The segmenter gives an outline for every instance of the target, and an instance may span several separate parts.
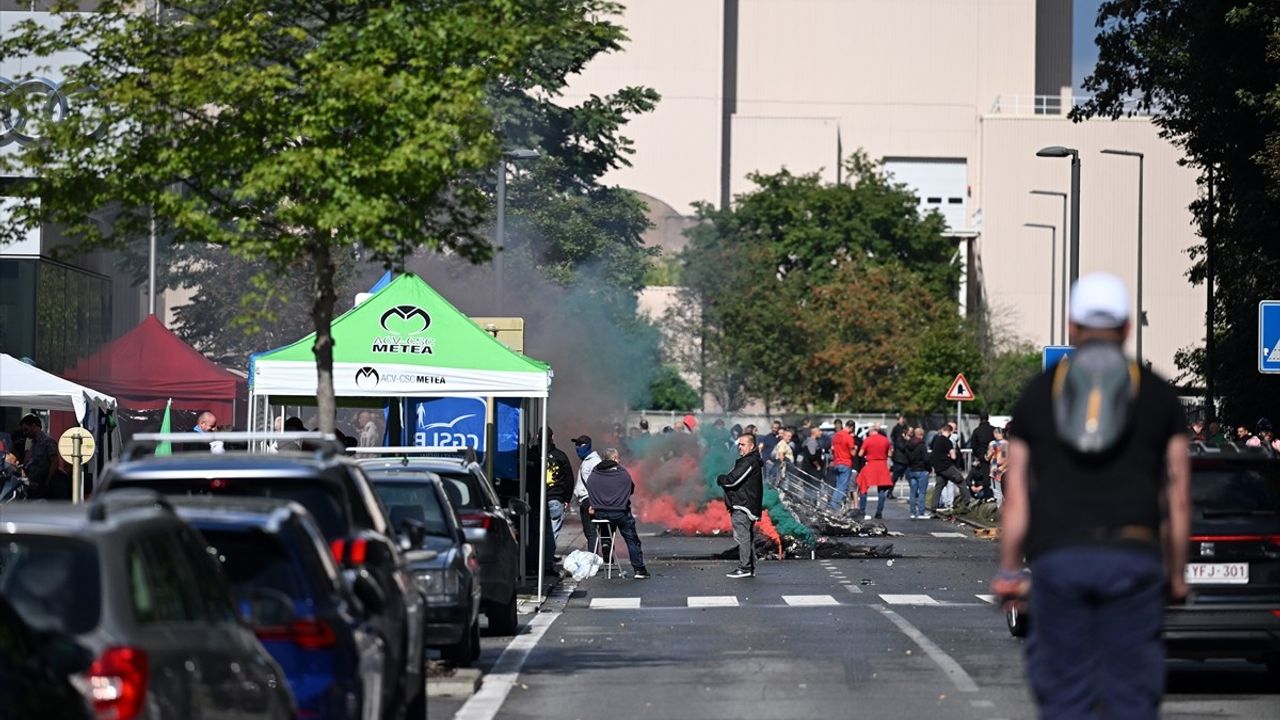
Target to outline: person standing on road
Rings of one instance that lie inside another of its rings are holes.
[[[951,438],[953,430],[951,424],[947,423],[943,425],[933,439],[930,449],[930,460],[935,476],[934,490],[929,509],[929,514],[936,514],[943,490],[949,481],[955,483],[962,501],[967,503],[972,497],[966,485],[965,476],[955,464],[957,452]]]
[[[602,459],[598,455],[587,483],[589,498],[588,512],[591,518],[607,520],[617,528],[627,546],[629,560],[633,568],[635,579],[646,579],[650,577],[644,562],[641,543],[631,509],[631,498],[634,491],[634,483],[628,472],[619,462],[619,451],[614,448],[606,448]]]
[[[929,477],[929,462],[928,453],[924,441],[924,429],[916,426],[911,432],[911,438],[906,446],[905,457],[907,468],[909,514],[911,519],[927,519],[932,516],[926,512],[925,503]]]
[[[756,438],[752,435],[744,434],[736,440],[739,456],[731,472],[718,476],[717,484],[724,489],[726,504],[730,511],[734,539],[738,546],[739,563],[735,570],[726,575],[731,578],[746,578],[755,576],[754,528],[762,513],[763,491],[762,463],[756,448]]]
[[[576,483],[570,462],[567,455],[554,444],[554,432],[548,426],[547,430],[546,487],[547,505],[554,543],[558,543],[559,535],[574,493]],[[535,434],[533,447],[541,447],[540,438]]]
[[[1114,717],[1156,720],[1163,691],[1165,668],[1161,634],[1166,600],[1180,601],[1187,595],[1184,574],[1190,523],[1190,461],[1184,414],[1174,390],[1161,378],[1124,355],[1122,347],[1130,329],[1128,291],[1119,279],[1102,272],[1081,277],[1072,289],[1069,314],[1075,354],[1032,379],[1016,405],[1004,487],[999,571],[991,587],[1007,603],[1020,602],[1029,591],[1030,615],[1044,620],[1031,623],[1026,649],[1027,675],[1043,719]],[[1024,556],[1030,564],[1030,584],[1023,574]]]
[[[579,514],[587,550],[591,552],[594,547],[596,538],[596,532],[590,521],[590,507],[588,487],[588,481],[594,469],[601,461],[601,457],[592,447],[592,439],[584,434],[572,439],[580,463],[572,497],[579,503]]]
[[[903,414],[899,413],[897,424],[891,429],[889,437],[891,441],[893,451],[892,455],[891,474],[892,483],[889,489],[888,497],[893,499],[897,482],[904,477],[907,471],[906,456],[906,451],[910,436],[910,429]]]
[[[830,503],[830,508],[838,510],[847,495],[852,475],[854,444],[852,433],[845,427],[840,419],[835,421],[836,432],[832,439],[832,462],[835,473],[835,490]]]
[[[872,425],[857,454],[866,460],[865,466],[858,475],[859,504],[857,513],[864,520],[871,519],[867,512],[867,495],[870,488],[874,486],[877,490],[877,507],[874,519],[881,519],[888,489],[893,485],[889,467],[889,458],[892,454],[892,443],[883,433],[878,423]]]
[[[23,464],[29,484],[28,495],[31,499],[54,499],[57,494],[55,485],[58,463],[57,443],[44,431],[41,419],[34,414],[27,414],[19,421],[20,429],[29,444],[23,455]]]
[[[991,474],[991,468],[988,453],[991,442],[995,440],[994,428],[989,421],[989,416],[988,412],[981,412],[980,417],[980,422],[971,433],[969,447],[971,451],[971,467],[965,470],[971,474],[975,469],[982,478],[989,478]]]

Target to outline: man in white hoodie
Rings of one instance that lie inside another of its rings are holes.
[[[596,533],[590,517],[587,484],[587,480],[592,472],[601,461],[601,457],[592,447],[592,439],[584,434],[572,439],[577,455],[581,461],[578,471],[573,494],[574,498],[579,504],[579,512],[588,551],[592,551],[595,545]]]

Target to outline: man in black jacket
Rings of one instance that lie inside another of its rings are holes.
[[[986,478],[990,477],[990,464],[986,458],[990,443],[995,440],[994,429],[990,422],[988,413],[984,412],[980,415],[980,423],[971,433],[969,446],[972,451],[972,462],[970,470],[977,470],[979,476]]]
[[[634,491],[634,482],[626,469],[619,464],[619,450],[607,447],[602,454],[602,461],[596,465],[586,483],[589,501],[588,513],[595,519],[608,520],[621,534],[627,546],[629,559],[633,567],[635,579],[646,579],[650,577],[644,563],[641,544],[631,510],[631,498]],[[612,542],[611,536],[607,541]]]
[[[739,457],[730,473],[719,476],[717,482],[725,491],[725,499],[731,513],[734,540],[738,543],[739,567],[726,575],[731,578],[742,578],[753,577],[755,573],[754,538],[754,528],[762,513],[763,487],[762,462],[756,450],[756,440],[753,434],[744,434],[736,440]]]

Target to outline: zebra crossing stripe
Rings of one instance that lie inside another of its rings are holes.
[[[994,595],[986,594],[976,594],[975,597],[987,603],[992,604],[996,604],[996,599]]]
[[[893,605],[939,605],[940,603],[929,595],[923,594],[883,594],[879,596],[886,604]]]
[[[957,532],[932,532],[930,533],[933,537],[942,538],[964,538],[968,536],[963,533]]]
[[[618,598],[592,598],[590,605],[590,609],[637,609],[641,607],[641,598],[637,597],[622,597]]]
[[[737,596],[688,596],[687,601],[688,607],[693,608],[718,607],[739,607],[739,602]]]
[[[835,598],[828,594],[824,595],[783,595],[782,598],[787,605],[796,607],[835,606],[839,605]]]

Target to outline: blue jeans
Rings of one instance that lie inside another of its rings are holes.
[[[929,472],[925,470],[908,470],[907,475],[909,486],[909,514],[915,516],[925,514],[925,500],[929,482]]]
[[[637,532],[634,517],[630,511],[607,510],[597,509],[594,516],[597,519],[605,519],[615,526],[625,542],[627,547],[630,562],[634,570],[640,571],[645,569],[641,546],[641,542]]]
[[[1031,562],[1030,632],[1026,646],[1027,674],[1044,720],[1099,717],[1156,720],[1164,688],[1165,654],[1161,634],[1164,612],[1164,573],[1159,555],[1124,549],[1078,547],[1053,550]]]
[[[564,522],[565,510],[565,503],[556,499],[552,499],[548,501],[548,508],[550,516],[551,526],[553,537],[557,543],[559,534]]]
[[[887,493],[890,488],[887,486],[879,486],[876,488],[877,494],[877,502],[876,517],[879,518],[882,514],[885,503]],[[867,498],[868,494],[864,492],[859,494],[859,498],[858,515],[866,515]]]
[[[852,470],[851,466],[839,465],[834,466],[836,477],[836,487],[829,506],[833,509],[839,509],[844,501],[847,494],[852,477]]]

